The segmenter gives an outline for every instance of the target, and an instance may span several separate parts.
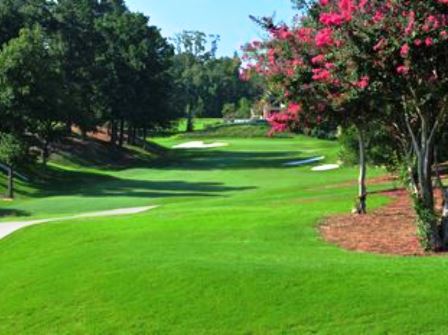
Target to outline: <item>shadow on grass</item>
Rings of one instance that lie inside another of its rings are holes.
[[[250,190],[255,188],[250,186],[244,187],[235,187],[227,186],[221,183],[211,182],[190,182],[179,180],[160,181],[127,179],[119,178],[114,176],[98,174],[88,172],[70,171],[61,170],[56,168],[51,168],[51,177],[47,176],[47,180],[34,183],[34,187],[39,190],[32,197],[41,197],[75,195],[93,197],[120,196],[143,198],[189,197],[212,197],[221,196],[225,193],[229,192]]]
[[[37,191],[32,193],[29,197],[41,197],[74,195],[92,197],[120,196],[142,198],[191,197],[212,197],[223,196],[227,193],[232,192],[252,190],[253,186],[236,187],[228,186],[222,183],[214,182],[191,182],[183,180],[165,180],[167,181],[127,179],[109,175],[87,171],[80,171],[66,170],[51,166],[49,167],[35,167],[31,175],[35,177],[30,186]],[[278,169],[287,169],[284,164],[291,161],[312,158],[308,153],[297,151],[238,151],[216,150],[174,150],[171,155],[148,162],[140,162],[136,167],[148,169],[156,177],[158,170],[179,170],[183,171],[208,170],[227,170],[273,168]]]
[[[306,160],[318,156],[298,152],[299,151],[284,151],[280,152],[276,151],[251,152],[247,151],[229,151],[193,149],[194,150],[177,150],[176,155],[169,161],[160,161],[155,163],[158,168],[169,169],[196,170],[210,170],[219,169],[228,170],[249,169],[273,168],[280,169],[291,168],[283,165],[292,161]]]
[[[17,209],[4,208],[0,208],[0,218],[7,217],[26,217],[32,215],[29,212]]]
[[[62,165],[77,166],[88,166],[92,168],[99,168],[114,171],[118,171],[138,167],[146,167],[152,163],[152,161],[162,158],[169,153],[169,149],[149,141],[144,142],[140,142],[138,146],[127,146],[120,148],[109,143],[94,139],[84,140],[75,136],[74,137],[66,138],[54,144],[54,152],[52,155],[52,161]]]

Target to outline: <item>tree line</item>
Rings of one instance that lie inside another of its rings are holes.
[[[237,101],[241,96],[253,97],[257,90],[251,85],[240,81],[238,75],[240,64],[239,58],[216,58],[216,51],[219,39],[199,32],[184,32],[171,41],[162,36],[159,28],[150,24],[149,17],[129,10],[123,0],[1,0],[0,5],[0,95],[0,163],[13,175],[13,167],[22,162],[33,158],[29,148],[38,148],[43,164],[49,159],[51,144],[60,138],[69,135],[75,126],[84,137],[90,131],[95,131],[100,127],[107,129],[112,145],[121,146],[127,141],[131,144],[145,140],[150,131],[171,127],[174,121],[185,115],[189,117],[189,131],[193,128],[193,116],[198,115],[219,117],[224,103]],[[8,197],[13,197],[11,184]],[[205,49],[210,41],[210,50]]]

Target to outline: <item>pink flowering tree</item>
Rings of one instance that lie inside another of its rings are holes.
[[[409,165],[410,177],[413,183],[415,206],[418,216],[418,227],[423,245],[429,249],[436,250],[446,246],[448,241],[448,225],[441,226],[434,209],[433,168],[437,137],[446,123],[448,104],[448,28],[448,0],[411,1],[405,0],[322,0],[318,1],[299,1],[307,6],[308,12],[297,27],[275,26],[267,20],[265,25],[271,34],[271,40],[248,46],[248,56],[253,61],[249,69],[266,77],[272,89],[282,95],[288,106],[283,113],[273,116],[271,121],[274,131],[285,130],[290,124],[308,119],[336,118],[341,125],[350,123],[356,126],[360,135],[360,211],[364,212],[366,190],[362,180],[365,176],[365,164],[363,160],[364,127],[373,122],[379,122],[389,127],[391,134],[402,141],[404,161]],[[395,108],[383,108],[386,104]],[[447,216],[443,222],[448,223]]]
[[[433,169],[437,137],[446,121],[447,116],[448,84],[447,68],[448,62],[448,1],[440,0],[415,1],[399,0],[381,1],[377,0],[367,1],[342,0],[334,1],[320,0],[321,9],[320,20],[333,28],[334,33],[345,43],[355,48],[357,56],[353,58],[359,66],[371,70],[370,81],[398,108],[388,115],[387,120],[395,122],[395,127],[405,142],[412,143],[408,161],[411,165],[411,178],[413,182],[415,206],[418,216],[418,227],[422,243],[428,249],[437,250],[447,246],[448,234],[439,231],[447,231],[447,227],[441,227],[434,208]]]
[[[267,21],[271,38],[263,43],[257,42],[250,44],[246,47],[246,56],[253,60],[248,70],[253,71],[266,77],[271,86],[271,91],[275,91],[289,105],[282,113],[274,114],[269,120],[272,126],[272,131],[284,131],[297,122],[309,125],[315,125],[323,121],[332,121],[344,126],[354,125],[358,131],[359,137],[359,155],[360,161],[359,192],[355,209],[357,213],[362,214],[366,213],[367,190],[366,183],[366,162],[365,127],[372,116],[372,108],[373,92],[370,88],[370,79],[366,72],[350,59],[351,53],[345,50],[333,27],[325,22],[321,22],[319,15],[315,16],[310,15],[302,19],[299,26],[295,28],[289,28],[285,26],[274,26]],[[374,117],[379,117],[377,112]]]

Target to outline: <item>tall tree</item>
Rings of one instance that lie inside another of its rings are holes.
[[[12,134],[4,133],[0,133],[0,163],[5,165],[8,173],[7,182],[7,191],[5,195],[7,199],[14,199],[14,170],[16,166],[26,155],[26,147],[23,141],[18,137]]]
[[[145,15],[115,10],[101,17],[97,22],[97,28],[101,37],[101,41],[97,55],[97,62],[102,72],[99,88],[103,105],[112,126],[112,142],[117,142],[121,146],[124,142],[125,128],[126,124],[137,126],[142,119],[148,125],[166,121],[174,117],[168,114],[169,110],[167,95],[167,90],[170,86],[170,78],[167,72],[172,54],[172,49],[156,28],[148,26],[149,20]],[[166,113],[163,117],[161,113]]]
[[[49,121],[57,122],[61,120],[60,109],[60,103],[64,98],[61,91],[61,78],[59,70],[57,57],[53,53],[53,43],[38,25],[31,30],[27,28],[21,30],[19,37],[11,40],[4,46],[0,53],[0,112],[2,120],[1,130],[11,133],[26,133],[26,131],[34,132],[38,123]]]
[[[95,60],[96,46],[99,40],[95,27],[95,21],[99,14],[99,6],[96,0],[59,0],[55,10],[55,15],[58,25],[57,32],[61,46],[61,54],[62,58],[61,62],[62,72],[64,76],[64,89],[67,93],[67,97],[64,108],[65,112],[65,122],[69,133],[72,125],[73,124],[79,126],[83,133],[94,128],[98,121],[98,116],[96,103],[95,89],[98,76]]]

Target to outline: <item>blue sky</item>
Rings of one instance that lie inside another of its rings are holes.
[[[262,37],[262,31],[249,19],[248,15],[263,16],[270,16],[275,13],[276,19],[290,23],[295,13],[292,8],[290,0],[125,0],[130,10],[142,12],[150,17],[152,24],[160,27],[164,36],[169,37],[184,30],[199,30],[209,34],[219,34],[221,38],[218,54],[231,56],[235,50],[239,50],[240,46],[247,42]]]

